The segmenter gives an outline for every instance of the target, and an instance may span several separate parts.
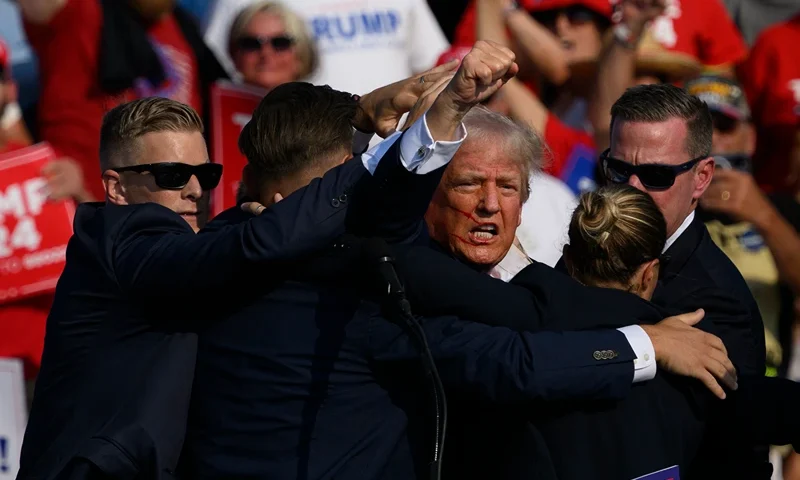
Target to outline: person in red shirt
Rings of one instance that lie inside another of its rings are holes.
[[[4,41],[0,37],[0,154],[29,145],[31,141],[30,135],[22,120],[19,106],[16,102],[17,98],[17,87],[11,76],[10,50]]]
[[[752,49],[750,56],[740,69],[739,75],[746,94],[751,104],[753,119],[757,129],[757,143],[753,161],[754,174],[761,187],[768,191],[792,194],[800,192],[800,165],[791,161],[796,132],[800,124],[800,61],[798,61],[797,46],[800,42],[800,14],[787,21],[780,23],[762,32]]]
[[[28,39],[38,56],[41,86],[41,95],[38,107],[40,137],[51,144],[59,155],[73,158],[81,170],[89,195],[95,199],[101,199],[105,196],[100,176],[98,151],[100,126],[104,113],[122,102],[150,96],[162,96],[183,102],[203,113],[208,83],[225,76],[224,71],[205,45],[190,16],[174,4],[176,0],[19,0]]]
[[[33,380],[39,369],[44,342],[45,324],[53,297],[47,295],[0,305],[0,358],[17,358],[23,361],[26,380]],[[0,118],[3,118],[8,109],[16,100],[16,88],[10,73],[10,55],[5,43],[0,38]],[[30,143],[30,137],[20,118],[9,127],[0,126],[0,154],[9,153],[27,147]]]

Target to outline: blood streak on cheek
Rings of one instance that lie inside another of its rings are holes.
[[[468,212],[462,211],[454,207],[450,206],[450,208],[468,219],[474,223],[479,226],[485,224],[477,220],[472,214]],[[474,246],[479,246],[479,244],[466,238],[454,233],[450,233],[450,235],[459,241],[466,244]]]
[[[490,222],[482,222],[475,218],[472,214],[468,212],[462,211],[451,206],[450,208],[473,222],[478,226],[493,224]]]

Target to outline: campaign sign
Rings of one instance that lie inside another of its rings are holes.
[[[19,458],[26,421],[26,413],[25,390],[22,360],[16,359],[0,358],[0,480],[15,480],[19,466]]]
[[[679,468],[677,465],[671,467],[660,470],[637,478],[632,480],[680,480],[679,473]]]
[[[72,234],[72,226],[75,209],[73,201],[48,202],[45,190],[46,182],[41,173],[43,166],[55,158],[52,148],[46,144],[39,144],[0,156],[0,304],[22,298],[53,291],[64,266],[67,244]]]
[[[253,112],[265,94],[264,90],[235,84],[225,81],[218,81],[211,87],[211,107],[212,111],[211,124],[212,161],[223,165],[224,169],[219,186],[215,190],[212,196],[211,215],[215,216],[224,210],[235,205],[243,168],[246,164],[246,160],[239,150],[238,145],[238,138],[243,128],[251,118]]]

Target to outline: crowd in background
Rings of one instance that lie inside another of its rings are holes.
[[[210,122],[209,90],[214,81],[227,80],[269,91],[284,83],[303,80],[360,95],[465,55],[476,40],[492,40],[513,49],[521,72],[484,104],[529,126],[543,137],[548,152],[544,172],[533,176],[512,250],[554,267],[561,255],[569,220],[581,193],[596,189],[604,174],[600,155],[609,147],[611,107],[629,86],[672,82],[705,101],[713,112],[713,150],[717,171],[699,210],[715,243],[727,254],[748,282],[764,321],[768,360],[766,375],[800,379],[800,299],[800,203],[800,3],[790,0],[665,0],[663,4],[625,0],[386,0],[291,0],[282,3],[256,0],[157,0],[128,3],[114,0],[0,0],[0,154],[42,141],[50,142],[60,158],[45,168],[50,199],[99,202],[105,196],[98,169],[99,134],[104,113],[120,103],[149,96],[163,96],[187,103]],[[0,356],[23,358],[28,379],[35,379],[40,360],[51,297],[45,296],[0,306]],[[785,480],[800,478],[798,457],[786,453]]]

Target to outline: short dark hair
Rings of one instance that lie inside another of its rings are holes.
[[[251,119],[245,126],[239,138],[239,148],[260,181],[277,179],[300,172],[327,160],[344,150],[349,152],[352,148],[353,134],[351,122],[359,105],[351,94],[334,90],[328,86],[317,86],[303,82],[289,82],[276,87],[263,98],[255,110]]]
[[[653,84],[651,85],[641,85],[629,88],[625,92],[613,105],[611,109],[611,122],[610,129],[612,134],[615,120],[634,122],[663,122],[673,118],[679,118],[685,121],[687,126],[687,139],[685,147],[690,157],[695,158],[709,155],[711,151],[713,130],[711,114],[706,103],[681,88],[668,84]]]
[[[99,156],[102,171],[112,168],[134,163],[132,159],[137,147],[136,140],[148,133],[165,132],[196,132],[203,133],[204,129],[201,118],[193,108],[178,101],[160,97],[149,97],[121,104],[106,113],[101,126]]]

